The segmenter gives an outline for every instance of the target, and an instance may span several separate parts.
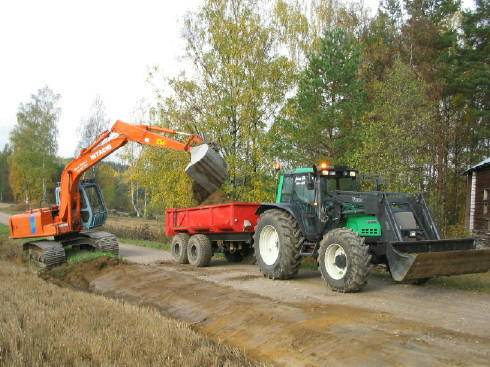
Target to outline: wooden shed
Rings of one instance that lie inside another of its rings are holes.
[[[474,236],[482,240],[485,245],[490,246],[490,165],[490,157],[489,157],[469,169],[464,173],[467,177],[466,215],[465,221],[466,227]]]

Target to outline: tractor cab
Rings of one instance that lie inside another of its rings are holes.
[[[81,218],[82,224],[85,230],[89,230],[93,228],[101,226],[105,223],[108,214],[100,187],[98,185],[94,179],[84,179],[86,180],[81,180],[79,186],[81,202]],[[56,203],[59,207],[60,199],[60,187],[58,183],[55,192]]]
[[[327,196],[329,192],[336,191],[358,191],[359,185],[356,179],[358,175],[358,171],[342,167],[336,167],[323,165],[285,171],[280,174],[276,196],[276,203],[283,203],[297,201],[309,202],[315,205]]]
[[[286,171],[280,173],[276,196],[276,203],[290,208],[296,218],[300,219],[301,225],[304,231],[306,238],[311,241],[317,241],[322,235],[326,229],[327,224],[333,224],[327,219],[333,219],[331,214],[335,206],[330,193],[337,191],[357,191],[359,187],[357,180],[358,172],[343,166],[334,167],[327,164],[323,163],[317,166],[302,168]]]

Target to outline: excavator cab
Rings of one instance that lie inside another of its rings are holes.
[[[100,188],[94,179],[84,179],[86,180],[81,180],[79,186],[81,202],[81,216],[82,224],[85,230],[89,230],[96,227],[102,226],[106,221],[108,213]],[[58,184],[55,191],[56,203],[58,206],[60,202],[60,188]]]

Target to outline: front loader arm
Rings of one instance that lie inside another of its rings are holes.
[[[61,176],[60,199],[59,216],[62,222],[67,223],[71,230],[78,230],[80,226],[80,209],[81,202],[78,187],[80,178],[84,173],[103,159],[125,145],[130,141],[165,149],[170,149],[180,151],[189,151],[190,147],[203,142],[202,138],[193,134],[184,133],[169,129],[154,126],[144,125],[133,125],[117,119],[110,131],[106,131],[99,135],[95,142],[88,147],[81,150],[79,156],[69,163],[64,169]],[[175,140],[161,134],[184,135],[188,137],[185,143]],[[119,135],[107,141],[105,140],[110,137],[111,133]]]

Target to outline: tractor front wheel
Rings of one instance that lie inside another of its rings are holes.
[[[297,274],[301,259],[300,251],[301,239],[301,233],[295,219],[288,213],[282,210],[272,209],[263,213],[260,217],[254,237],[254,245],[256,260],[261,272],[267,277],[271,279],[288,279]]]
[[[364,239],[349,229],[343,228],[339,228],[330,231],[321,239],[318,259],[320,271],[324,279],[332,290],[342,292],[356,292],[361,290],[367,283],[370,267],[371,256],[369,253],[369,247],[365,244]]]

